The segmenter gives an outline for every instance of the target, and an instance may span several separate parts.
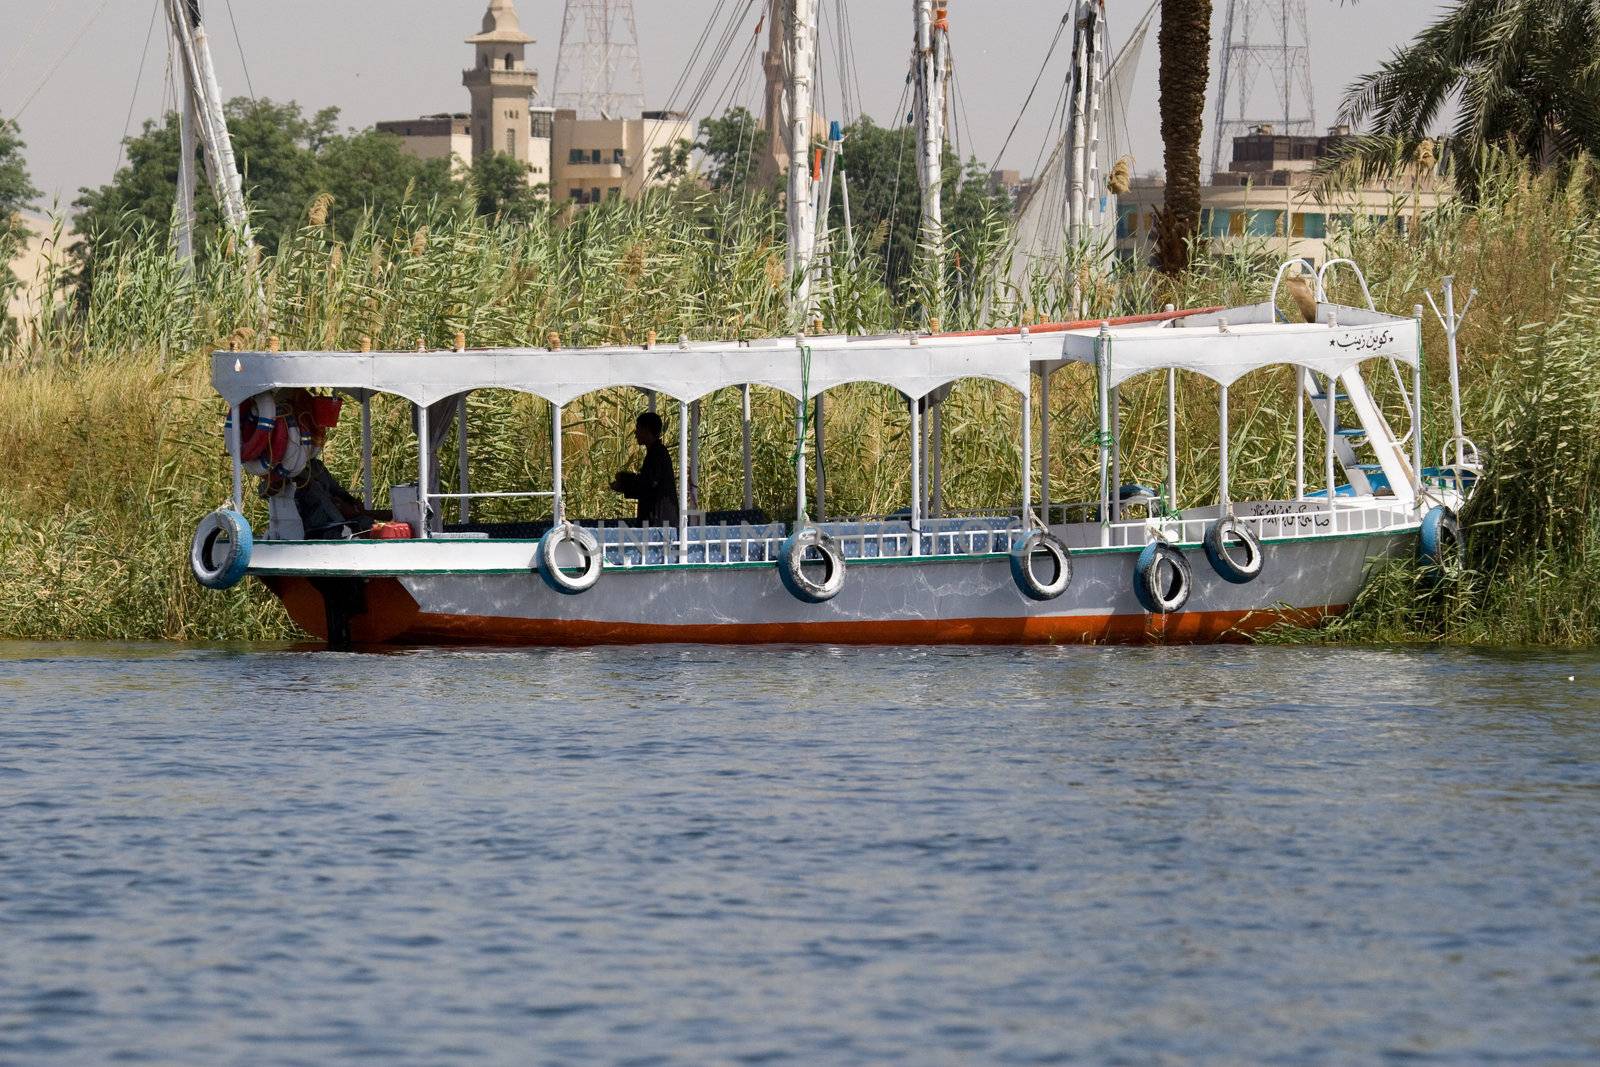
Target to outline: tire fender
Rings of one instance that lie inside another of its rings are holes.
[[[1010,567],[1013,578],[1019,588],[1026,596],[1038,601],[1049,601],[1062,595],[1070,585],[1072,578],[1072,565],[1070,551],[1062,541],[1046,531],[1036,530],[1027,535],[1010,554]],[[1048,557],[1054,575],[1047,581],[1040,579],[1035,570],[1035,561],[1041,555]]]
[[[1231,516],[1224,516],[1209,527],[1203,541],[1204,551],[1214,571],[1225,580],[1233,584],[1247,584],[1261,575],[1264,564],[1263,548],[1257,536]]]
[[[556,591],[568,595],[576,595],[586,591],[596,584],[603,568],[603,556],[599,542],[590,531],[569,522],[552,527],[540,540],[535,555],[535,567],[548,585]],[[557,551],[563,543],[570,543],[579,553],[583,560],[581,569],[575,574],[562,569],[555,561]]]
[[[799,600],[809,603],[822,603],[834,597],[842,586],[846,570],[844,558],[833,540],[816,527],[807,526],[788,537],[780,547],[777,563],[780,579],[784,587]],[[821,582],[804,573],[802,565],[808,551],[814,551],[822,557],[826,570]]]
[[[1151,614],[1166,614],[1181,611],[1186,604],[1192,591],[1193,581],[1191,567],[1181,550],[1164,542],[1152,542],[1145,547],[1137,558],[1134,569],[1134,590],[1139,603]]]
[[[221,590],[235,585],[245,576],[253,551],[253,530],[244,516],[230,509],[219,509],[206,516],[198,525],[191,543],[191,568],[198,582],[206,588]]]

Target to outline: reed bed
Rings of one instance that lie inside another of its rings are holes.
[[[195,522],[228,494],[221,405],[206,383],[208,353],[228,345],[298,349],[451,347],[459,333],[473,346],[613,343],[766,336],[791,332],[781,213],[767,203],[678,192],[510,225],[413,206],[386,224],[363,219],[347,242],[336,239],[323,201],[279,248],[245,258],[219,234],[192,275],[160,243],[135,242],[103,256],[81,312],[67,303],[19,330],[0,367],[0,637],[252,640],[294,637],[292,625],[254,582],[222,594],[201,590],[187,572],[187,543]],[[1589,167],[1558,180],[1502,159],[1476,206],[1450,205],[1400,232],[1376,226],[1342,235],[1337,248],[1364,264],[1380,308],[1408,310],[1447,272],[1481,294],[1462,336],[1466,427],[1490,457],[1485,484],[1468,515],[1470,550],[1442,593],[1401,564],[1379,573],[1352,614],[1321,631],[1279,631],[1277,639],[1588,644],[1600,637],[1600,542],[1595,523],[1600,466],[1600,229]],[[828,513],[889,513],[909,502],[908,412],[890,390],[862,384],[826,396]],[[1020,493],[1020,398],[988,383],[964,382],[944,404],[944,504],[953,510],[1014,504]],[[1086,286],[1097,315],[1262,299],[1278,257],[1269,241],[1222,255],[1201,251],[1191,272],[1174,281],[1138,268],[1123,268]],[[1230,392],[1235,497],[1292,494],[1294,376],[1284,368],[1251,375]],[[577,514],[616,515],[626,506],[605,487],[616,470],[637,462],[629,431],[644,398],[626,389],[584,396],[565,410],[566,487]],[[551,409],[536,398],[488,391],[469,398],[475,490],[547,486]],[[1018,288],[969,280],[1004,275],[1004,220],[986,220],[976,256],[946,288],[945,326],[958,328],[1066,317],[1071,268]],[[856,261],[832,263],[821,299],[825,327],[855,331],[916,329],[916,299],[884,287],[882,263],[870,246]],[[1094,388],[1089,372],[1070,368],[1051,386],[1053,498],[1087,500],[1096,492]],[[776,517],[793,513],[794,406],[787,397],[754,389],[756,504]],[[700,502],[711,508],[737,508],[742,495],[738,390],[723,391],[700,406]],[[1217,486],[1216,387],[1179,378],[1180,505],[1214,500]],[[1162,485],[1166,428],[1165,381],[1152,376],[1123,388],[1124,480]],[[374,401],[377,489],[415,479],[416,449],[409,406],[391,397]],[[1430,313],[1422,321],[1431,401],[1423,431],[1431,456],[1449,434],[1444,339]],[[327,463],[348,484],[356,484],[358,420],[347,417],[328,442]],[[483,518],[534,518],[527,503],[486,502]],[[1403,433],[1398,397],[1386,373],[1369,375]],[[1334,297],[1356,303],[1354,283],[1341,276]],[[1320,453],[1311,449],[1307,478],[1319,485]],[[264,504],[250,500],[251,520],[264,524]],[[676,442],[676,404],[662,407]],[[441,462],[446,488],[453,487],[454,462]]]

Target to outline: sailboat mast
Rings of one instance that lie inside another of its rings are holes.
[[[227,222],[242,235],[247,246],[252,242],[243,196],[242,185],[225,119],[220,92],[201,15],[200,0],[167,0],[166,9],[183,77],[185,97],[184,117],[190,120],[186,125],[199,136],[212,189]],[[192,197],[184,198],[180,188],[180,200],[188,199],[189,217],[180,221],[180,237],[186,231],[193,234]],[[180,187],[186,178],[180,174]]]
[[[802,327],[811,309],[811,268],[815,247],[815,208],[812,196],[811,132],[813,109],[813,73],[815,65],[817,30],[817,0],[788,0],[785,25],[785,54],[787,81],[789,172],[787,206],[789,272],[795,286],[795,307]]]
[[[930,282],[928,309],[930,321],[940,317],[943,301],[944,239],[941,198],[946,88],[949,68],[947,1],[913,0],[915,27],[915,53],[913,59],[914,105],[917,135],[918,180],[921,197],[919,244],[923,265]]]

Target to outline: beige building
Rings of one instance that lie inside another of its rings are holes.
[[[401,137],[408,153],[422,160],[448,159],[453,160],[455,170],[459,172],[465,169],[473,158],[471,124],[468,113],[443,113],[407,120],[382,121],[375,124],[378,131]]]
[[[551,155],[554,179],[551,183],[551,197],[558,202],[594,203],[609,197],[635,198],[648,186],[661,183],[654,173],[659,150],[681,140],[693,141],[694,125],[681,113],[649,110],[636,119],[578,119],[574,111],[563,109],[554,113]]]
[[[406,151],[421,159],[454,158],[461,169],[490,152],[505,152],[529,166],[528,181],[534,186],[547,186],[552,200],[585,204],[615,196],[632,198],[660,180],[653,174],[657,151],[679,139],[693,141],[695,126],[680,113],[646,111],[639,118],[578,120],[575,112],[535,105],[539,75],[526,66],[526,47],[535,40],[522,30],[513,0],[490,0],[480,32],[465,39],[475,48],[473,67],[463,72],[463,83],[470,95],[471,112],[442,114],[377,123],[377,129],[401,137]]]
[[[71,248],[77,241],[76,235],[63,224],[60,243],[55,242],[55,225],[51,219],[24,210],[20,216],[26,233],[9,265],[20,284],[7,301],[5,313],[20,322],[35,318],[39,312],[40,285],[51,272],[53,262],[55,272],[59,277]]]
[[[1454,194],[1447,184],[1431,174],[1315,196],[1310,181],[1315,164],[1350,133],[1348,128],[1337,127],[1324,137],[1278,135],[1267,125],[1247,136],[1235,138],[1230,168],[1214,175],[1212,184],[1202,189],[1201,235],[1213,241],[1247,240],[1282,249],[1283,259],[1301,258],[1318,265],[1326,260],[1326,239],[1358,220],[1391,224],[1402,231]],[[1146,258],[1153,253],[1156,209],[1164,203],[1164,182],[1157,179],[1135,179],[1129,192],[1120,197],[1116,248],[1121,258]]]

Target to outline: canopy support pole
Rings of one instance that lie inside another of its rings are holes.
[[[1413,371],[1412,444],[1413,465],[1419,503],[1424,486],[1423,469],[1423,409],[1422,402],[1423,374],[1422,305],[1418,304],[1413,307],[1413,316],[1416,323],[1417,352]]]
[[[1111,506],[1114,519],[1120,522],[1122,518],[1122,478],[1120,448],[1120,389],[1114,386],[1110,391],[1111,447],[1111,460],[1112,466],[1111,477],[1112,499]]]
[[[826,513],[825,499],[826,495],[826,475],[824,459],[824,449],[825,439],[824,418],[825,412],[823,395],[819,394],[813,402],[815,445],[816,452],[814,462],[816,521],[825,521]]]
[[[1052,369],[1047,366],[1041,370],[1040,451],[1040,502],[1045,525],[1050,524],[1052,461],[1051,436],[1051,391]]]
[[[795,470],[797,483],[796,490],[796,510],[794,524],[795,533],[800,530],[807,517],[806,456],[806,399],[802,397],[796,400],[796,439]]]
[[[1296,368],[1297,398],[1295,417],[1296,449],[1296,500],[1304,500],[1306,491],[1305,450],[1305,426],[1304,413],[1305,397],[1308,390],[1308,372],[1302,367]]]
[[[742,440],[743,486],[742,506],[746,512],[753,510],[753,478],[751,424],[751,394],[749,385],[741,385],[742,416],[741,433]]]
[[[467,411],[466,396],[464,392],[458,399],[456,412],[457,436],[458,521],[465,523],[470,521],[468,445]]]
[[[944,510],[942,486],[942,456],[944,443],[942,417],[943,398],[932,401],[930,443],[931,459],[929,470],[930,498],[929,514],[933,517],[942,517]]]
[[[701,461],[701,440],[702,412],[700,399],[689,404],[690,443],[689,448],[689,500],[695,508],[700,509],[699,484]]]
[[[1021,449],[1022,467],[1022,518],[1025,531],[1032,528],[1032,487],[1033,465],[1032,416],[1032,392],[1031,383],[1022,391],[1021,422],[1022,445]]]
[[[1179,509],[1177,501],[1178,487],[1178,466],[1176,408],[1176,368],[1169,368],[1167,375],[1167,506],[1170,513],[1177,513]]]
[[[1109,326],[1102,324],[1096,346],[1099,420],[1098,439],[1100,494],[1099,518],[1101,529],[1101,547],[1110,547],[1110,442],[1111,436],[1109,407],[1110,343]]]
[[[559,404],[553,404],[551,410],[552,501],[552,517],[555,524],[559,525],[565,522],[563,437],[564,423],[564,406]]]
[[[920,399],[911,398],[908,405],[910,412],[911,478],[911,511],[909,523],[911,532],[911,555],[921,555],[920,534],[920,522],[922,493],[921,450]]]
[[[231,459],[232,493],[230,503],[232,510],[242,513],[243,477],[241,454],[242,428],[240,424],[242,413],[242,404],[236,404],[232,406],[227,443]]]
[[[363,389],[361,397],[361,468],[363,504],[366,509],[371,510],[374,503],[373,470],[373,448],[371,400],[371,392]]]
[[[1326,429],[1326,446],[1325,469],[1330,520],[1330,533],[1337,531],[1332,528],[1332,518],[1335,507],[1336,494],[1334,442],[1338,427],[1337,408],[1337,395],[1338,381],[1335,375],[1329,374],[1325,376]]]
[[[1231,512],[1231,502],[1229,488],[1229,464],[1230,460],[1229,445],[1229,388],[1225,383],[1220,390],[1219,413],[1219,502],[1222,516],[1226,517]]]
[[[678,498],[677,563],[687,563],[687,541],[689,497],[689,404],[680,401],[678,407],[679,435]]]
[[[426,404],[415,405],[418,448],[418,481],[419,529],[413,532],[418,539],[427,539],[431,503],[429,497],[429,470],[430,434],[428,408]]]

